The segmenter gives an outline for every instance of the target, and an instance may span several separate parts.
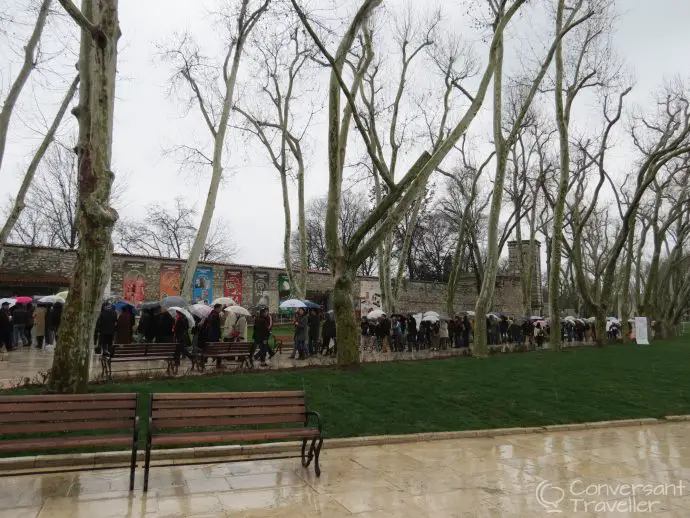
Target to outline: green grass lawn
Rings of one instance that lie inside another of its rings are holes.
[[[202,376],[145,382],[120,382],[93,385],[94,392],[138,392],[142,394],[142,417],[147,410],[148,394],[152,392],[192,392],[215,391],[303,390],[307,392],[309,406],[323,415],[327,437],[340,437],[544,425],[630,418],[657,417],[675,414],[690,414],[690,336],[641,348],[636,345],[573,349],[561,352],[545,351],[494,356],[484,360],[465,358],[390,363],[366,364],[354,371],[325,368]],[[11,391],[37,393],[38,388]]]

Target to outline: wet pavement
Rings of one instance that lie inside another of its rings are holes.
[[[466,439],[325,450],[322,455],[322,477],[317,479],[312,470],[302,468],[298,459],[152,468],[148,495],[141,492],[143,471],[137,470],[136,491],[128,493],[128,470],[124,469],[51,475],[7,477],[0,484],[0,518],[241,517],[301,517],[322,516],[331,518],[504,517],[610,517],[653,516],[663,518],[690,516],[690,423],[672,423],[660,425]]]
[[[51,369],[54,352],[25,347],[9,352],[0,352],[0,388],[8,388],[22,384],[28,379],[31,383],[42,382],[44,375]],[[425,359],[463,355],[467,352],[461,348],[437,351],[425,350],[409,352],[362,352],[362,362],[375,362]],[[317,355],[304,360],[290,359],[291,351],[286,350],[270,359],[267,367],[260,367],[256,361],[256,369],[288,369],[320,365],[335,364],[335,358]],[[166,375],[166,361],[131,362],[112,364],[113,378],[137,375]],[[92,354],[91,379],[98,380],[102,373],[100,356]],[[195,375],[200,373],[189,370],[191,363],[184,358],[177,376]],[[234,364],[224,364],[223,372],[231,372],[238,367]],[[210,361],[204,373],[212,373],[217,369]]]

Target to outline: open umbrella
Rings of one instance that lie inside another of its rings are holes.
[[[441,318],[436,314],[433,313],[435,312],[428,312],[423,316],[422,321],[425,322],[438,322]]]
[[[189,323],[190,327],[194,327],[195,326],[195,322],[193,317],[187,310],[180,307],[176,307],[174,306],[167,309],[167,310],[170,314],[174,316],[176,314],[174,313],[179,313],[186,317]]]
[[[164,298],[160,301],[160,305],[165,308],[180,307],[186,307],[189,305],[187,301],[184,297],[178,296],[172,296]]]
[[[138,309],[145,310],[149,310],[161,307],[161,302],[159,301],[154,301],[152,302],[146,302],[140,305]]]
[[[251,316],[251,313],[245,308],[241,306],[235,306],[230,306],[224,309],[225,312],[237,315]]]
[[[67,290],[63,291],[56,294],[56,296],[61,298],[64,300],[66,300],[68,296],[69,291]]]
[[[311,309],[320,309],[320,305],[308,300],[303,300],[304,304],[305,304],[306,308]]]
[[[215,306],[217,304],[221,304],[219,305],[226,306],[235,305],[236,303],[232,298],[228,297],[221,297],[216,299],[212,302],[211,306]]]
[[[297,299],[289,299],[282,302],[281,303],[279,307],[282,309],[295,308],[307,308],[306,304],[302,301]]]
[[[1,299],[0,300],[0,305],[5,304],[3,303],[8,303],[10,307],[14,306],[16,303],[15,299],[11,298],[3,298]]]
[[[188,309],[191,314],[196,316],[203,320],[211,313],[213,309],[209,306],[202,304],[192,304]]]
[[[374,320],[383,317],[381,316],[385,316],[385,312],[379,309],[374,309],[367,314],[367,318],[370,320]]]
[[[17,304],[26,304],[34,302],[32,301],[34,300],[30,297],[26,296],[18,296],[20,297],[16,297],[15,300]]]
[[[65,300],[65,299],[56,295],[49,295],[51,296],[46,296],[39,299],[38,302],[44,304],[54,304],[59,302],[64,304]]]
[[[112,305],[114,306],[113,307],[116,311],[122,312],[126,306],[132,308],[132,312],[137,315],[137,311],[134,305],[126,301],[122,300]]]

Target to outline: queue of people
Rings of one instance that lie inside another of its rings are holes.
[[[385,314],[375,319],[370,319],[365,316],[361,318],[361,344],[364,349],[382,352],[398,352],[424,349],[437,350],[441,349],[469,347],[473,333],[473,321],[467,316],[456,315],[453,319],[446,319],[424,320],[418,323],[413,314],[403,315],[397,314],[388,318]]]
[[[324,313],[315,308],[310,309],[308,314],[306,309],[300,308],[296,311],[293,321],[294,329],[294,346],[293,353],[289,358],[303,360],[313,355],[320,354],[325,356],[335,354],[336,350],[336,329],[334,316],[332,311]]]
[[[38,349],[49,350],[53,349],[58,337],[62,314],[62,304],[16,304],[10,307],[10,303],[5,301],[0,308],[0,349],[3,348],[7,351],[12,351],[22,347],[29,347],[33,346]]]

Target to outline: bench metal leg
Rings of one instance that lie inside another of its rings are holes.
[[[314,466],[316,476],[320,478],[321,471],[319,463],[319,459],[320,453],[323,443],[323,438],[319,438],[319,442],[317,448],[316,446],[314,462],[315,460],[315,468]]]
[[[135,473],[136,468],[137,448],[137,440],[133,444],[130,469],[130,491],[134,491]]]
[[[301,452],[301,462],[303,467],[308,467],[311,462],[313,456],[314,446],[314,441],[312,441],[308,454],[306,450],[308,439],[303,439],[302,447]]]
[[[151,446],[149,442],[146,449],[145,458],[145,465],[144,480],[144,484],[143,491],[146,492],[148,491],[149,471],[150,467],[151,453]]]

